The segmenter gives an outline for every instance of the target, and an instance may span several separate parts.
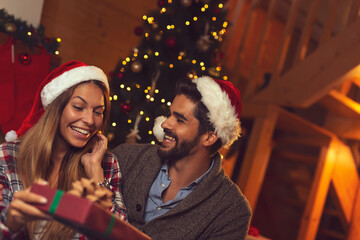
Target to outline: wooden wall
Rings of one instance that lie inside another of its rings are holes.
[[[41,18],[41,22],[45,27],[45,32],[47,36],[60,37],[62,40],[60,50],[61,63],[71,60],[79,60],[89,64],[95,65],[103,69],[106,74],[113,70],[119,59],[126,57],[133,47],[139,42],[140,38],[134,34],[134,28],[142,24],[142,16],[157,8],[157,0],[130,0],[132,1],[106,0],[99,1],[93,0],[44,0],[43,11]]]

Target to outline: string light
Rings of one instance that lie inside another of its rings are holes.
[[[149,33],[145,33],[145,37],[148,38],[149,37]]]
[[[123,62],[122,60],[122,64],[125,65],[128,63],[124,60]]]
[[[216,17],[212,17],[212,20],[215,21],[216,21]]]
[[[191,24],[189,23],[191,22],[187,21],[185,23],[187,26]]]
[[[171,102],[167,102],[167,106],[170,106],[171,104]]]
[[[59,51],[55,51],[55,54],[58,55],[59,55]]]
[[[33,34],[30,32],[26,33],[30,36]]]
[[[147,18],[147,16],[145,15],[143,15],[143,20],[146,20]]]
[[[140,111],[140,115],[143,115],[145,113],[142,111]]]
[[[221,2],[218,6],[219,8],[223,8],[223,4]]]
[[[136,84],[136,88],[140,88],[140,85],[138,84]]]
[[[146,121],[150,121],[150,118],[148,117],[145,118]]]
[[[229,77],[225,76],[224,75],[223,80],[228,80],[228,78]]]
[[[147,88],[146,90],[145,88],[144,93],[146,93],[147,95],[148,91]]]
[[[166,12],[166,8],[162,8],[160,12],[161,13],[165,13]]]
[[[167,29],[170,30],[171,28],[171,26],[169,25],[167,25]]]
[[[129,125],[132,121],[131,119],[128,119],[128,120]]]
[[[151,135],[152,133],[151,129],[150,131],[149,129],[148,134]]]
[[[115,121],[114,123],[113,121],[112,126],[115,127],[116,125]]]
[[[159,52],[155,52],[155,54],[154,52],[155,56],[159,56]]]
[[[124,84],[121,84],[120,87],[121,88],[123,89],[125,87]]]
[[[154,145],[155,145],[155,141],[151,141],[151,144]]]
[[[204,66],[204,62],[200,62],[200,66]]]
[[[204,71],[205,71],[206,68],[205,67],[201,67],[201,70]]]
[[[206,9],[203,7],[201,9],[202,12],[205,12]]]
[[[193,62],[191,63],[196,64],[196,60],[195,59],[191,61]]]
[[[109,97],[109,101],[112,101],[112,97],[110,95]]]
[[[150,95],[146,95],[146,99],[150,99]]]
[[[172,2],[172,0],[168,0],[168,3],[171,4]]]
[[[171,25],[171,29],[174,29],[176,27],[173,25]]]
[[[148,55],[144,55],[144,59],[148,59]]]
[[[172,68],[175,66],[173,64],[169,64],[169,68],[173,69]]]
[[[136,52],[135,51],[133,55],[135,56],[133,57],[136,57],[138,56],[138,53]]]
[[[178,56],[178,60],[182,60],[182,56]]]
[[[195,21],[199,20],[198,19],[196,16],[192,19]]]
[[[151,96],[150,101],[153,102],[154,100],[153,96],[152,98]]]
[[[59,42],[61,42],[61,38],[57,38],[57,42],[61,43]]]
[[[207,9],[209,7],[208,4],[205,4],[204,7],[205,8]]]
[[[129,87],[127,87],[127,91],[131,91],[131,88]]]
[[[117,95],[114,95],[113,98],[115,101],[119,98],[118,97]]]
[[[161,102],[164,103],[165,103],[165,99],[161,99]]]
[[[217,66],[216,69],[217,71],[221,71],[221,67],[219,66]]]
[[[151,87],[149,86],[146,88],[149,90],[151,90]]]
[[[223,24],[223,26],[225,29],[228,25],[228,22],[225,21]]]
[[[128,57],[124,60],[126,60],[126,62],[130,62],[130,58]]]

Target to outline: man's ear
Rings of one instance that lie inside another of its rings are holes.
[[[218,137],[216,133],[212,131],[208,131],[208,132],[204,134],[203,139],[203,145],[206,147],[213,145],[218,139]]]

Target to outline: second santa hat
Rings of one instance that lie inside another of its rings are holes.
[[[41,117],[48,106],[60,95],[69,88],[84,81],[95,80],[103,82],[108,90],[109,86],[107,78],[104,72],[100,69],[94,66],[89,66],[82,62],[78,61],[71,61],[66,63],[65,63],[55,69],[50,73],[46,77],[39,87],[31,110],[30,112],[23,122],[20,128],[15,132],[14,130],[10,131],[6,134],[5,139],[8,142],[17,140],[21,136],[25,134]]]

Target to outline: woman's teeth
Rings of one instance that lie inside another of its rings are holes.
[[[86,135],[90,133],[88,132],[90,131],[86,130],[79,128],[75,127],[71,127],[73,130],[81,134]]]

